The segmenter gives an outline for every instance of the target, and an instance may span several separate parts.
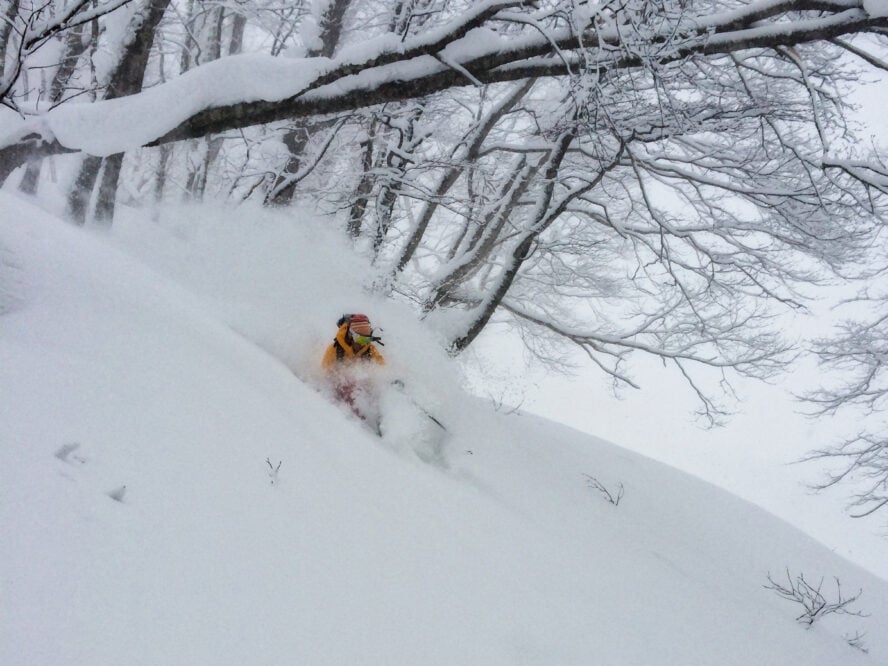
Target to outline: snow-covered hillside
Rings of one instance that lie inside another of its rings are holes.
[[[436,335],[392,302],[370,301],[360,288],[373,274],[321,227],[257,211],[251,223],[227,227],[209,212],[178,212],[152,223],[133,214],[105,238],[69,226],[25,200],[3,193],[0,206],[0,665],[419,665],[831,665],[888,663],[888,584],[843,560],[795,528],[709,484],[600,440],[528,415],[502,413],[460,392],[457,368],[438,349]],[[381,440],[326,399],[315,368],[338,313],[361,308],[384,330],[387,378],[401,377],[416,400],[436,413],[448,428],[440,459],[428,460],[441,432],[406,401],[390,395]],[[826,616],[808,630],[795,620],[803,609],[765,588],[769,576],[784,583],[802,574],[835,600],[837,576],[845,598],[864,592],[849,608],[869,615]],[[619,504],[610,503],[592,479],[614,495],[624,488]],[[279,281],[281,264],[286,263],[299,280]]]

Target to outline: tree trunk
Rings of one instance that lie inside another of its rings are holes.
[[[349,212],[348,233],[354,240],[360,237],[363,219],[373,186],[373,179],[371,173],[373,162],[376,121],[371,120],[371,124],[367,139],[360,144],[363,149],[362,166],[362,175],[355,192],[355,197]]]
[[[213,163],[221,150],[223,141],[220,137],[213,136],[203,140],[205,145],[199,147],[199,158],[187,177],[186,188],[187,196],[196,201],[201,201],[205,194],[209,176]],[[204,63],[220,59],[222,55],[223,26],[226,14],[225,7],[211,9],[208,17],[203,24],[207,26],[202,52],[204,57],[200,61]]]
[[[81,226],[85,224],[89,211],[92,195],[102,163],[102,158],[94,156],[87,156],[82,163],[73,186],[68,195],[67,209],[70,219],[76,224]]]
[[[172,150],[172,146],[168,145],[163,145],[158,148],[159,152],[158,165],[156,171],[154,190],[154,201],[156,204],[162,202],[167,176],[167,167]]]
[[[20,0],[8,0],[8,5],[3,17],[0,17],[0,81],[2,81],[6,72],[6,60],[9,41],[12,30],[13,23],[18,15]]]
[[[156,30],[171,0],[148,0],[142,10],[134,15],[130,27],[133,36],[126,45],[109,77],[104,99],[110,99],[135,94],[141,90]],[[89,203],[98,173],[98,167],[94,162],[100,158],[89,157],[84,161],[68,200],[68,213],[74,222],[81,225],[85,223],[89,210]],[[113,218],[114,205],[123,154],[107,158],[106,166],[97,198],[97,206],[100,210],[101,220],[104,224],[109,224]]]
[[[19,184],[19,189],[22,193],[30,195],[36,194],[42,165],[42,158],[35,158],[28,161],[22,179]]]
[[[424,103],[420,103],[411,111],[404,130],[398,129],[399,135],[397,149],[390,149],[386,158],[387,173],[377,200],[376,213],[376,233],[373,245],[374,261],[378,255],[390,228],[395,204],[403,185],[403,181],[409,161],[406,156],[414,153],[417,146],[415,139],[415,125],[424,112]]]
[[[463,334],[453,339],[449,348],[455,354],[461,352],[473,342],[487,324],[511,286],[521,267],[529,255],[535,241],[557,216],[550,208],[555,188],[556,179],[563,159],[576,135],[576,127],[562,134],[547,161],[543,175],[543,187],[537,198],[534,212],[524,233],[508,257],[506,264],[493,289],[484,300],[476,317],[467,327]]]
[[[104,158],[102,174],[98,189],[95,206],[94,218],[97,223],[103,226],[110,226],[113,220],[116,201],[117,188],[124,157],[123,152]]]
[[[84,35],[85,25],[73,27],[66,35],[63,56],[55,75],[50,90],[50,101],[53,105],[62,100],[67,85],[75,72],[79,59],[86,51],[89,45]],[[98,38],[97,26],[92,22],[91,27],[94,31],[92,38]]]
[[[290,203],[294,197],[296,189],[296,180],[292,177],[299,173],[305,151],[309,141],[309,131],[316,129],[319,125],[300,127],[287,131],[282,138],[282,142],[287,149],[289,155],[286,166],[277,176],[274,183],[266,196],[265,205],[284,206]]]
[[[55,105],[62,100],[65,90],[75,71],[80,58],[87,49],[88,44],[84,37],[84,25],[79,25],[69,31],[66,36],[62,58],[55,73],[50,87],[49,100],[50,104]],[[29,160],[19,188],[22,193],[34,195],[37,191],[42,167],[43,158],[36,157]]]
[[[231,37],[229,47],[229,55],[233,55],[241,53],[243,46],[244,33],[247,22],[246,16],[236,13],[232,15],[232,26]]]
[[[284,206],[292,202],[298,183],[294,176],[300,172],[305,156],[305,152],[312,134],[329,128],[333,121],[323,121],[319,123],[308,123],[292,129],[285,134],[282,141],[288,150],[289,155],[285,167],[278,175],[266,198],[265,205]],[[306,57],[332,57],[339,45],[341,37],[345,15],[352,0],[330,0],[319,22],[319,47],[306,49]]]

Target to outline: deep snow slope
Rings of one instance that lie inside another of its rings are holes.
[[[21,199],[0,194],[0,664],[8,665],[410,665],[587,664],[605,665],[888,664],[888,585],[844,561],[784,522],[703,482],[597,439],[530,416],[497,413],[443,383],[452,381],[438,358],[409,364],[399,358],[412,343],[393,334],[386,348],[390,368],[448,424],[442,459],[431,462],[416,442],[428,443],[438,432],[401,401],[388,401],[388,429],[381,440],[329,402],[315,386],[307,360],[316,343],[302,339],[304,354],[274,344],[275,334],[267,325],[248,330],[262,313],[239,320],[249,300],[230,308],[132,258],[105,238],[69,227]],[[853,607],[869,617],[829,616],[808,630],[794,620],[801,610],[763,587],[769,574],[785,579],[786,570],[823,583],[826,594],[834,597],[836,575],[846,596],[864,590]],[[307,299],[341,301],[343,293],[325,295],[330,283],[304,275]],[[614,493],[621,483],[625,492],[617,506],[589,485],[591,476]],[[302,248],[304,263],[325,248]],[[847,643],[858,634],[867,653]],[[379,306],[393,322],[397,309]]]

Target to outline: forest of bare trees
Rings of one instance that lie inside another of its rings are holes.
[[[805,290],[838,276],[878,274],[879,267],[858,265],[870,256],[886,218],[888,167],[878,146],[860,136],[844,99],[888,68],[888,3],[875,0],[290,0],[6,0],[2,7],[0,77],[0,174],[7,188],[61,192],[73,223],[112,225],[117,204],[149,207],[170,200],[256,202],[275,207],[307,206],[329,215],[379,269],[372,289],[413,302],[424,316],[446,318],[452,352],[462,352],[497,317],[519,327],[530,350],[555,364],[566,346],[580,349],[616,382],[634,384],[624,362],[630,353],[650,353],[675,368],[698,394],[703,415],[716,422],[723,412],[714,386],[732,373],[769,377],[793,352],[773,323],[781,308],[804,308]],[[88,154],[77,142],[56,136],[41,119],[80,104],[111,120],[135,108],[121,103],[189,74],[198,85],[231,89],[225,64],[249,63],[262,78],[267,63],[286,60],[301,74],[297,83],[281,80],[280,95],[214,98],[211,93],[184,118],[173,117],[150,137],[125,140],[115,154]],[[813,396],[827,412],[867,398],[871,407],[888,394],[881,386],[885,316],[855,325],[819,349],[826,361],[865,369],[863,381]],[[856,440],[875,447],[876,475],[867,509],[888,505],[888,437],[877,432]]]

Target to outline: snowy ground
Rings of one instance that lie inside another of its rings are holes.
[[[0,659],[3,665],[208,664],[381,664],[819,665],[888,664],[888,583],[849,563],[785,522],[707,483],[611,444],[536,417],[498,412],[460,391],[459,372],[434,344],[434,336],[394,303],[369,301],[361,291],[361,269],[332,233],[307,222],[294,226],[269,212],[255,211],[249,223],[227,224],[225,213],[178,210],[151,223],[132,214],[108,238],[73,229],[20,198],[3,193],[0,198]],[[317,361],[336,315],[359,303],[385,331],[386,379],[397,377],[448,426],[442,458],[428,462],[439,431],[396,394],[386,393],[382,440],[327,400],[318,384]],[[769,573],[782,582],[788,570],[822,586],[832,599],[837,576],[845,596],[864,593],[851,607],[869,616],[828,616],[808,630],[794,620],[803,610],[764,588]],[[623,495],[617,506],[590,485],[590,478]],[[857,635],[865,652],[848,644]]]
[[[478,362],[485,364],[474,383],[478,394],[520,405],[522,409],[603,438],[704,479],[764,508],[808,533],[838,553],[888,581],[888,526],[880,513],[861,519],[851,519],[845,505],[856,488],[848,482],[818,494],[810,486],[825,477],[825,461],[799,462],[814,449],[829,447],[857,430],[859,415],[848,414],[812,419],[802,414],[803,406],[795,397],[824,381],[812,359],[799,359],[792,368],[769,385],[755,380],[732,380],[740,398],[725,426],[707,430],[692,414],[699,403],[683,379],[654,359],[633,359],[633,378],[639,382],[642,390],[624,389],[617,400],[598,369],[577,355],[577,367],[570,376],[525,366],[515,352],[519,344],[505,351],[492,335],[478,345]],[[810,336],[813,316],[801,321]],[[824,322],[815,321],[821,331]]]

